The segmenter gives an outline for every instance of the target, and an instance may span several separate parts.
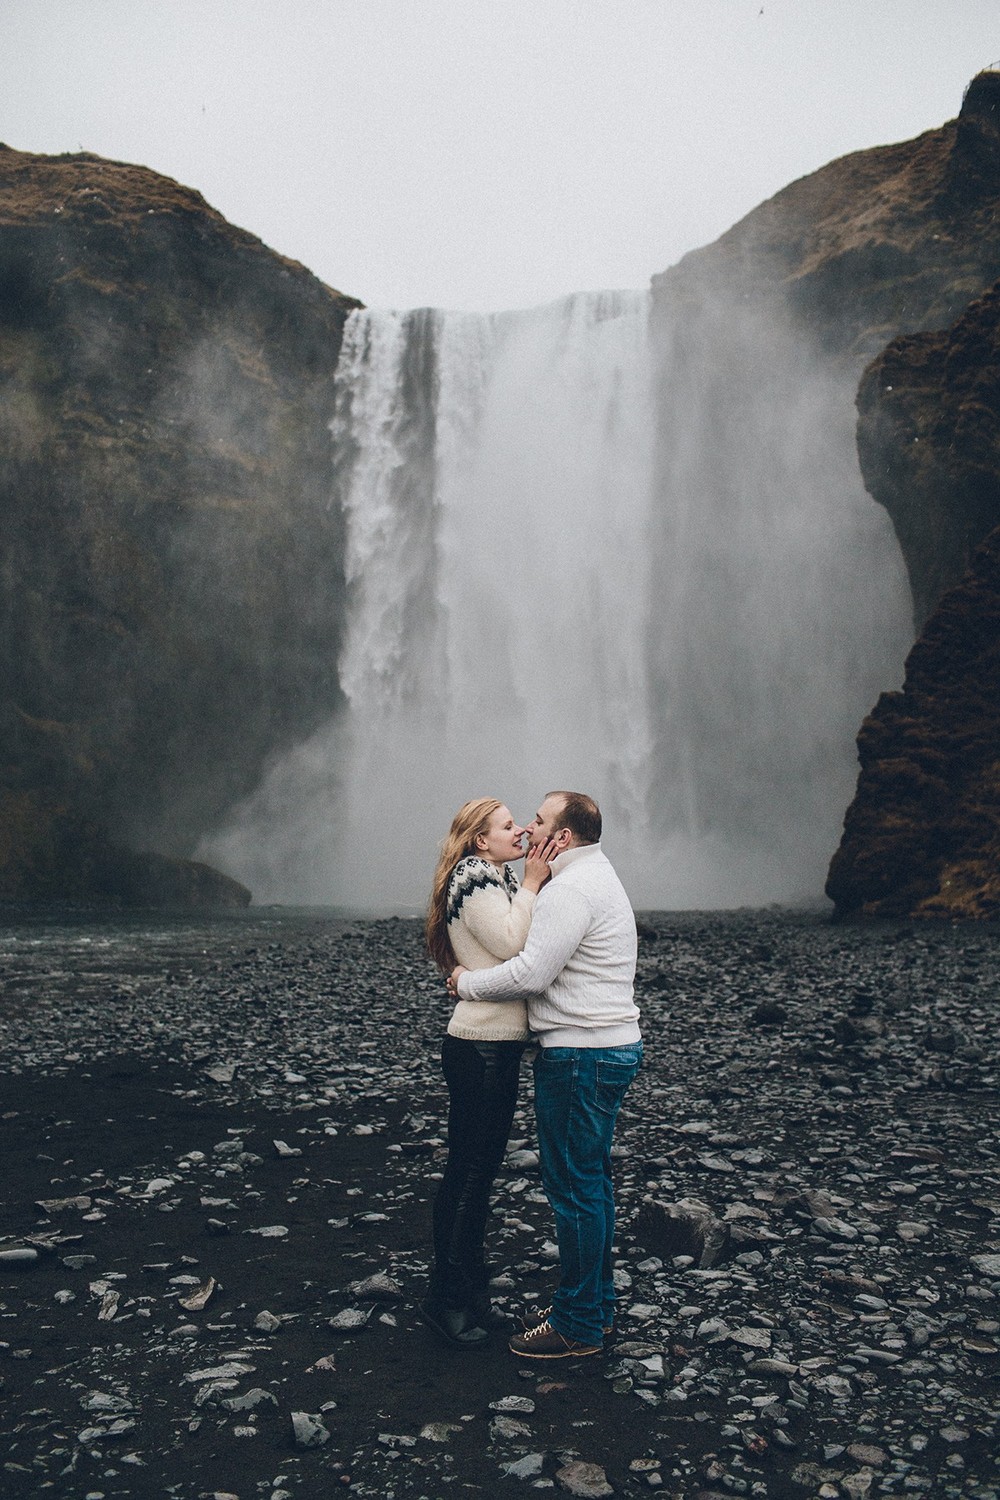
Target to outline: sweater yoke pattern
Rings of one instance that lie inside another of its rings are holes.
[[[448,926],[459,920],[463,903],[478,891],[494,886],[504,889],[510,900],[519,890],[517,878],[510,866],[506,864],[502,867],[502,875],[495,864],[475,856],[470,856],[460,861],[453,872],[449,886],[446,913],[446,919]]]

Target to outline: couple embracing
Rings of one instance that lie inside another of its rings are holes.
[[[623,887],[600,845],[602,815],[593,799],[581,793],[549,792],[526,830],[517,826],[506,806],[493,799],[477,799],[462,806],[441,849],[427,920],[427,946],[457,1000],[442,1047],[442,1066],[449,1093],[448,1157],[433,1209],[434,1261],[429,1291],[420,1309],[424,1319],[455,1347],[476,1347],[486,1342],[491,1319],[484,1240],[493,1183],[506,1147],[516,1104],[521,1053],[529,1041],[538,1047],[533,1066],[536,1125],[543,1187],[554,1214],[561,1275],[549,1309],[523,1318],[524,1329],[510,1340],[510,1349],[522,1358],[553,1359],[597,1354],[614,1323],[612,1252],[614,1210],[610,1154],[615,1122],[624,1095],[640,1066],[642,1050],[634,992],[637,940],[634,915]],[[510,864],[526,860],[520,885]]]

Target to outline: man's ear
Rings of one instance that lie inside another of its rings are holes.
[[[556,842],[563,848],[567,847],[572,837],[572,832],[567,828],[562,828],[556,833],[555,838]]]

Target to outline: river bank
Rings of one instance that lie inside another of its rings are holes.
[[[516,1494],[538,1487],[585,1494],[860,1496],[880,1493],[994,1497],[1000,1333],[1000,1080],[994,1043],[1000,930],[922,926],[832,927],[821,913],[776,911],[645,915],[638,981],[647,1059],[622,1115],[617,1148],[621,1301],[616,1337],[603,1357],[530,1369],[510,1355],[500,1332],[487,1350],[456,1356],[415,1318],[426,1266],[429,1203],[440,1164],[443,1096],[436,1054],[449,1002],[422,954],[415,920],[352,921],[319,913],[249,912],[212,920],[9,917],[2,936],[4,1223],[0,1254],[0,1356],[5,1454],[0,1493],[80,1496],[265,1496]],[[534,1160],[528,1069],[491,1233],[498,1309],[509,1316],[545,1295],[553,1277],[551,1223]],[[711,1244],[671,1242],[655,1207],[688,1199],[712,1214]]]

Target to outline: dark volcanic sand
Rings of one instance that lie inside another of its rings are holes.
[[[997,928],[831,927],[822,915],[770,911],[648,917],[638,976],[648,1054],[617,1134],[622,1296],[617,1334],[603,1357],[531,1367],[510,1355],[500,1332],[486,1351],[455,1354],[417,1320],[444,1097],[435,1054],[449,1007],[411,921],[341,923],[319,915],[260,912],[208,921],[10,919],[2,937],[4,1213],[0,1251],[35,1246],[36,1263],[0,1266],[1,1495],[256,1497],[507,1495],[576,1485],[575,1493],[860,1497],[879,1494],[997,1497],[1000,1246]],[[512,1315],[552,1284],[551,1221],[531,1159],[514,1157],[499,1184],[492,1244],[500,1309]],[[707,1203],[733,1236],[715,1265],[673,1264],[674,1246],[638,1243],[636,1217],[647,1198],[670,1204],[686,1197]],[[330,1438],[315,1449],[294,1444],[291,1412],[318,1415]],[[512,1149],[533,1148],[528,1069]],[[374,1274],[391,1278],[401,1292],[351,1289]],[[330,1320],[353,1309],[363,1326],[342,1332]],[[79,1197],[90,1202],[41,1210],[36,1201]],[[216,1283],[202,1310],[179,1303]],[[786,1013],[766,1024],[761,1004]]]

